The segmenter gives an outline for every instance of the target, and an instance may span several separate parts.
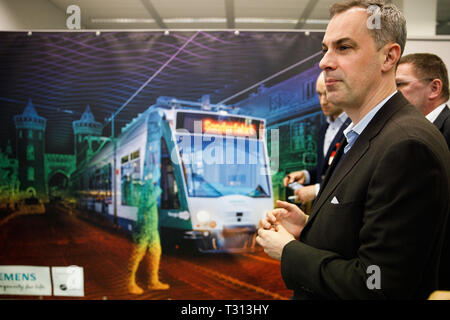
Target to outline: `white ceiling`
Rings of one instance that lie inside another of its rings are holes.
[[[329,20],[329,7],[337,0],[47,0],[65,13],[68,6],[74,4],[81,8],[82,29],[222,29],[255,29],[284,30],[295,29],[324,30]],[[437,11],[436,16],[437,34],[450,34],[450,0],[437,0]],[[386,0],[394,3],[401,8],[404,2],[413,0]]]
[[[329,7],[338,0],[0,0],[0,30],[65,30],[69,12],[65,12],[70,5],[78,5],[81,11],[81,30],[113,30],[188,29],[192,30],[231,29],[242,30],[246,29],[285,30],[315,30],[324,31],[329,21]],[[384,0],[395,4],[404,11],[413,30],[409,35],[450,35],[450,0],[434,0],[425,4],[419,0]]]
[[[64,12],[71,3],[80,6],[83,28],[89,29],[214,29],[316,29],[325,30],[329,17],[328,8],[336,0],[202,0],[70,0],[48,0]],[[118,19],[136,19],[132,20],[118,21]]]

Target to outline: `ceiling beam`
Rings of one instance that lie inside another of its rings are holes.
[[[225,6],[227,22],[227,28],[230,29],[234,29],[235,27],[235,23],[234,4],[234,0],[224,0],[225,2]]]
[[[310,16],[313,10],[317,4],[319,0],[309,0],[298,21],[295,27],[295,29],[302,29],[306,23],[307,20]]]
[[[163,21],[161,17],[157,11],[154,7],[150,0],[141,0],[141,2],[155,21],[160,28],[163,29],[167,29],[167,27],[165,23]]]

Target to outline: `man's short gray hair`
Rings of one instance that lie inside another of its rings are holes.
[[[346,1],[341,1],[331,6],[330,13],[331,18],[336,15],[356,7],[368,9],[368,15],[375,14],[379,14],[380,22],[380,26],[376,28],[370,28],[376,45],[378,50],[388,43],[391,42],[399,44],[401,48],[401,54],[403,54],[407,37],[406,24],[406,20],[402,12],[393,4],[387,4],[381,0],[344,0]],[[373,6],[376,6],[380,9],[373,12],[369,11]]]

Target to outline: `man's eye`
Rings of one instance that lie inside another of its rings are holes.
[[[322,48],[322,54],[326,54],[327,53],[328,49],[324,48]]]
[[[350,49],[350,47],[348,46],[340,46],[339,49],[340,51],[344,51],[348,49]]]
[[[402,82],[397,82],[396,85],[397,87],[401,87],[402,86],[406,84]]]

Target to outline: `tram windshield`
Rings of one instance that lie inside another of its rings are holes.
[[[257,198],[270,197],[269,172],[265,159],[264,144],[262,140],[215,136],[210,137],[179,135],[177,141],[181,155],[189,197],[218,197],[228,195],[242,195]]]

